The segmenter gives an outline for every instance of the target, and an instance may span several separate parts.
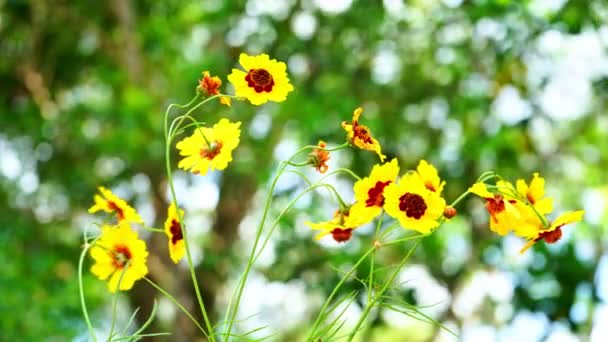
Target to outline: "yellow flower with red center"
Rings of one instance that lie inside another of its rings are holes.
[[[240,141],[240,128],[241,122],[233,123],[224,118],[222,119],[211,128],[205,127],[196,128],[193,134],[177,143],[176,147],[180,151],[180,155],[185,157],[178,163],[178,167],[185,170],[189,170],[195,174],[205,175],[209,169],[224,170],[232,159],[232,152],[238,145]]]
[[[326,172],[328,169],[327,161],[330,159],[329,151],[326,150],[327,145],[324,141],[320,140],[317,146],[319,147],[314,148],[312,152],[308,155],[308,163],[312,165],[316,170],[322,174]]]
[[[219,88],[222,84],[221,78],[215,76],[210,76],[210,73],[207,71],[203,71],[203,78],[199,80],[199,84],[197,88],[198,91],[202,92],[204,91],[207,95],[211,96],[220,95]],[[220,99],[220,103],[225,104],[223,105],[231,106],[231,101],[229,97],[222,96]]]
[[[384,190],[390,184],[395,182],[399,174],[399,166],[396,158],[391,161],[382,165],[375,165],[372,170],[369,176],[357,181],[354,185],[354,194],[356,203],[354,204],[352,209],[362,217],[363,224],[369,222],[381,213],[385,203]]]
[[[584,210],[580,210],[578,211],[572,211],[563,213],[552,222],[548,228],[545,228],[539,218],[530,216],[528,222],[532,222],[535,219],[536,224],[530,224],[519,226],[519,228],[515,230],[516,235],[523,237],[529,240],[527,244],[519,252],[523,253],[537,242],[541,240],[551,244],[556,242],[562,237],[562,232],[561,228],[565,225],[583,220]]]
[[[437,192],[440,196],[446,183],[440,179],[437,169],[431,164],[424,160],[421,160],[417,167],[417,171],[420,177],[426,188],[433,192]]]
[[[482,183],[476,183],[468,189],[470,192],[479,196],[486,200],[486,208],[491,217],[490,222],[490,229],[498,234],[503,236],[508,233],[521,222],[521,217],[520,213],[516,207],[518,203],[514,198],[503,193],[493,193],[488,191],[486,184]],[[510,189],[514,189],[511,183],[504,181],[497,181],[497,188],[502,189],[507,192]]]
[[[540,215],[545,215],[551,212],[553,208],[552,203],[552,199],[544,197],[544,188],[545,182],[544,178],[540,177],[538,173],[534,173],[529,185],[522,179],[517,180],[516,184],[516,188],[518,193],[521,197],[526,199],[536,210]]]
[[[168,246],[170,257],[174,263],[178,263],[180,259],[184,256],[185,251],[185,247],[183,239],[182,228],[181,222],[179,218],[181,214],[182,219],[185,212],[179,208],[179,215],[176,206],[173,202],[168,209],[167,218],[164,225],[165,234],[167,235],[168,239]]]
[[[350,143],[358,148],[375,152],[379,155],[381,161],[385,161],[383,160],[387,157],[381,153],[381,147],[379,143],[376,139],[372,137],[370,130],[367,126],[361,125],[359,123],[359,119],[363,110],[360,106],[359,108],[355,109],[353,113],[352,123],[342,122],[342,127],[347,133],[347,138]]]
[[[116,213],[119,221],[127,221],[129,222],[143,224],[143,220],[137,213],[135,209],[128,205],[126,201],[120,198],[101,185],[98,189],[101,195],[95,195],[94,200],[95,204],[88,209],[89,214],[95,213],[99,211],[104,211],[108,213]]]
[[[288,94],[294,89],[289,80],[286,71],[286,64],[270,58],[265,54],[254,56],[250,56],[244,53],[240,53],[239,62],[245,71],[237,69],[232,69],[232,73],[228,76],[228,80],[233,84],[235,88],[236,96],[247,98],[253,105],[260,105],[269,101],[280,102],[285,101]]]
[[[445,200],[436,192],[428,190],[417,172],[408,172],[400,179],[399,183],[390,183],[384,190],[384,194],[385,200],[384,209],[388,215],[398,220],[403,228],[412,229],[424,234],[430,233],[437,226],[446,206]]]
[[[363,224],[361,216],[353,210],[353,207],[348,208],[336,211],[332,220],[330,221],[318,223],[306,222],[304,223],[315,230],[321,230],[314,238],[318,240],[330,234],[331,234],[334,240],[338,242],[347,242],[352,236],[352,232],[361,225]]]
[[[136,281],[147,275],[148,271],[146,264],[148,253],[145,242],[139,239],[137,233],[131,229],[130,225],[126,221],[122,221],[116,226],[103,225],[101,236],[91,248],[90,253],[91,257],[95,260],[95,264],[91,268],[91,272],[101,280],[108,280],[108,290],[113,293],[118,289],[125,291],[131,289]]]

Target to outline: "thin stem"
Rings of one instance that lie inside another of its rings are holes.
[[[114,334],[114,330],[116,321],[117,309],[118,296],[120,292],[120,286],[124,276],[127,270],[130,265],[130,259],[125,265],[122,270],[118,281],[116,286],[115,291],[113,298],[112,309],[112,313],[111,326],[109,334],[109,339],[111,340]]]
[[[340,288],[346,281],[356,270],[358,267],[369,255],[375,251],[375,247],[372,247],[365,252],[350,270],[349,272],[344,275],[340,281],[334,288],[326,300],[319,312],[309,335],[306,341],[312,341],[315,336],[316,329],[317,329],[327,308],[334,297],[337,293]]]
[[[184,313],[198,328],[206,337],[210,337],[209,336],[197,321],[184,306],[179,303],[175,298],[150,279],[148,277],[144,277],[145,280],[156,289],[161,293],[164,295]]]
[[[179,209],[177,212],[182,232],[183,238],[189,269],[197,300],[207,328],[208,329],[209,339],[213,342],[215,341],[215,339],[212,326],[208,317],[199,287],[189,246],[189,243],[186,226],[183,219],[183,215]],[[173,203],[178,207],[177,198],[172,178],[172,173],[170,159],[170,147],[173,139],[173,135],[167,136],[165,153],[167,177]],[[200,106],[200,104],[190,110],[190,112]],[[204,101],[200,103],[206,102]]]
[[[467,191],[462,194],[448,206],[453,207],[454,207],[465,198],[470,193],[468,189]]]
[[[401,261],[398,266],[385,284],[375,297],[367,305],[354,328],[348,337],[348,342],[352,341],[354,337],[359,330],[361,326],[368,316],[371,309],[392,283],[399,273],[404,264],[405,264],[413,252],[420,243],[421,239],[420,238]]]
[[[166,232],[163,230],[165,229],[142,226],[143,229],[151,232],[158,233],[162,233]]]
[[[97,341],[95,333],[87,311],[86,303],[84,294],[84,290],[82,274],[83,265],[85,256],[88,251],[99,238],[99,236],[90,243],[85,242],[85,245],[80,255],[78,267],[78,274],[79,292],[81,305],[83,312],[84,318],[88,328],[89,333],[93,341],[95,342]]]

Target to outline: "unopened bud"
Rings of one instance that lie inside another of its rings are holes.
[[[450,219],[457,215],[457,210],[453,207],[449,206],[445,208],[444,211],[443,215],[448,219]]]

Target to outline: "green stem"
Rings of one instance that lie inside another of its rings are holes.
[[[165,296],[183,312],[198,328],[207,338],[209,336],[197,321],[184,306],[180,304],[177,300],[177,299],[172,296],[166,291],[147,277],[144,277],[145,280],[156,289]]]
[[[109,340],[112,340],[114,334],[114,330],[116,321],[117,309],[118,296],[120,292],[120,285],[127,270],[130,264],[130,259],[125,265],[122,270],[117,284],[115,290],[115,292],[113,298],[112,309],[112,313],[111,326],[109,334]]]
[[[467,191],[462,194],[448,206],[453,207],[454,207],[464,199],[470,193],[468,189]]]
[[[91,247],[99,239],[97,238],[90,243],[85,242],[85,245],[80,255],[78,267],[78,274],[79,292],[81,305],[83,312],[84,318],[88,328],[89,333],[93,341],[95,342],[97,341],[92,324],[89,317],[84,294],[84,290],[82,272],[84,260],[86,254]]]
[[[369,314],[370,311],[377,301],[382,297],[384,293],[393,282],[398,275],[402,268],[421,241],[420,238],[401,261],[396,269],[393,273],[389,278],[377,295],[372,299],[372,301],[367,303],[366,307],[363,312],[354,328],[348,337],[348,342],[352,341],[354,337]]]
[[[349,272],[344,275],[340,281],[334,288],[330,294],[321,308],[317,318],[314,323],[310,333],[306,341],[313,341],[315,337],[316,330],[321,322],[324,315],[325,311],[334,297],[337,293],[340,288],[346,281],[356,270],[361,263],[372,253],[375,251],[375,247],[372,247],[365,252],[350,270]]]
[[[215,342],[215,338],[212,326],[208,317],[199,287],[189,246],[189,242],[186,228],[181,211],[177,209],[177,213],[182,231],[183,238],[190,274],[199,306],[206,326],[208,331],[208,335],[211,342]],[[165,155],[167,178],[173,203],[178,207],[178,202],[172,178],[172,174],[170,156],[170,149],[174,136],[168,131],[167,126],[168,110],[165,114],[165,136],[166,140],[165,149]],[[211,97],[198,104],[188,111],[185,115],[186,116],[214,97]],[[178,129],[181,122],[177,126]]]
[[[236,301],[233,303],[231,298],[226,315],[225,320],[228,319],[228,326],[225,334],[230,337],[244,288],[246,282],[250,271],[253,265],[256,254],[258,243],[259,243],[272,200],[273,193],[279,178],[285,170],[288,165],[300,154],[310,149],[319,148],[315,145],[307,145],[297,151],[286,161],[282,162],[271,184],[265,203],[264,209],[261,220],[256,231],[256,235],[250,254],[248,261],[242,276],[241,280],[237,285]],[[349,143],[346,143],[331,149],[327,149],[327,151],[336,151],[347,147]]]

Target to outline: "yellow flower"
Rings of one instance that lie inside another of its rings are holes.
[[[353,113],[352,123],[342,122],[342,127],[347,133],[347,138],[350,143],[358,148],[375,152],[379,155],[381,162],[387,157],[381,153],[381,147],[379,143],[376,139],[372,137],[371,133],[368,127],[358,123],[359,118],[363,110],[360,106],[359,108],[355,109]]]
[[[542,215],[546,215],[552,211],[552,198],[544,198],[544,188],[545,182],[544,178],[540,177],[538,173],[534,173],[529,185],[522,179],[517,180],[516,185],[517,191],[520,196],[528,200],[531,205],[533,205],[537,212]]]
[[[286,69],[286,64],[270,58],[265,54],[254,56],[250,56],[244,53],[240,53],[239,62],[246,72],[238,69],[232,69],[232,73],[227,78],[235,87],[236,96],[247,98],[253,105],[261,105],[268,101],[281,102],[285,101],[288,93],[294,90],[287,76]]]
[[[316,235],[315,239],[319,240],[325,236],[331,234],[334,240],[338,242],[347,242],[352,236],[352,231],[364,223],[360,214],[353,211],[353,207],[352,207],[341,210],[337,210],[334,215],[334,218],[330,221],[318,223],[306,222],[304,223],[315,230],[320,230],[321,232]]]
[[[180,209],[178,214],[177,209],[174,203],[169,206],[168,211],[167,218],[164,225],[165,233],[168,238],[168,246],[170,257],[174,263],[178,263],[180,259],[184,256],[185,251],[185,247],[183,239],[182,230],[182,225],[180,224],[179,215],[184,216],[184,211]]]
[[[445,182],[441,180],[435,167],[424,160],[421,160],[417,167],[417,171],[426,188],[441,195]]]
[[[399,172],[399,166],[396,158],[391,161],[382,165],[375,165],[372,169],[370,175],[356,182],[354,186],[355,203],[352,210],[358,213],[362,217],[363,223],[369,222],[381,213],[385,203],[385,198],[383,194],[386,187],[390,184],[396,182]]]
[[[424,234],[430,233],[435,228],[439,225],[439,219],[443,214],[446,204],[444,199],[436,192],[432,192],[426,188],[418,173],[414,172],[408,172],[400,179],[399,183],[393,183],[388,185],[384,190],[385,203],[384,208],[388,215],[399,220],[402,227],[408,229],[412,229]]]
[[[468,189],[470,192],[479,196],[486,200],[486,208],[491,217],[490,222],[490,229],[500,235],[504,236],[521,222],[521,217],[520,213],[515,206],[518,202],[513,198],[509,196],[505,197],[504,193],[492,193],[487,190],[486,184],[482,183],[476,183]],[[514,188],[511,183],[504,181],[497,181],[497,187],[506,190]]]
[[[180,155],[186,157],[179,162],[178,167],[185,170],[189,170],[195,174],[205,175],[209,169],[213,170],[216,169],[221,170],[225,169],[230,161],[232,161],[232,151],[239,145],[240,129],[241,122],[232,123],[228,120],[224,118],[212,127],[214,128],[203,127],[197,128],[191,136],[184,139],[177,143],[176,147],[180,150]]]
[[[572,211],[564,213],[555,219],[547,229],[544,229],[541,221],[537,218],[537,225],[527,225],[527,230],[520,229],[515,231],[517,235],[527,238],[529,241],[519,252],[523,253],[537,242],[544,239],[546,243],[555,243],[561,238],[562,234],[561,227],[567,224],[577,222],[582,220],[584,214],[584,210],[580,210],[578,211]]]
[[[210,76],[210,73],[207,71],[203,71],[203,78],[199,82],[197,89],[200,92],[205,92],[207,95],[211,96],[220,95],[219,88],[222,84],[221,78],[215,76]],[[231,98],[223,96],[219,98],[221,103],[230,107],[231,105]]]
[[[123,221],[116,226],[110,226],[106,225],[102,227],[102,234],[100,238],[91,248],[90,253],[95,262],[91,268],[91,272],[100,279],[104,280],[108,279],[108,288],[111,293],[115,292],[118,287],[123,291],[130,290],[133,286],[135,281],[143,278],[149,272],[146,263],[148,253],[145,242],[139,239],[137,233],[131,229],[130,225],[127,222]]]
[[[102,210],[108,213],[116,213],[119,221],[126,221],[136,223],[143,224],[143,220],[132,207],[127,204],[127,202],[120,198],[101,185],[98,189],[102,196],[96,194],[94,197],[95,204],[87,210],[91,214]]]

